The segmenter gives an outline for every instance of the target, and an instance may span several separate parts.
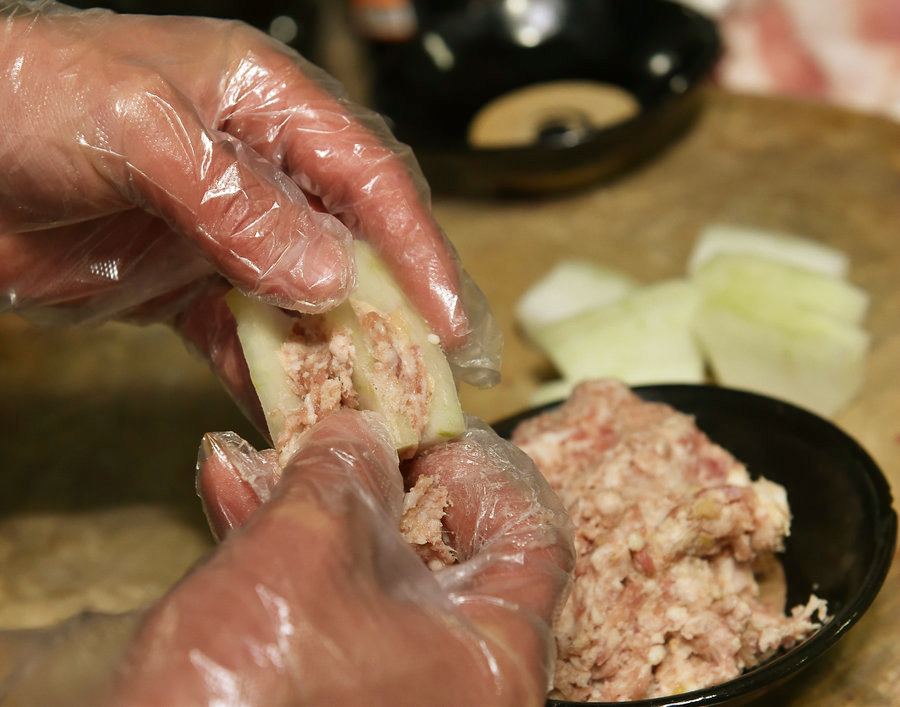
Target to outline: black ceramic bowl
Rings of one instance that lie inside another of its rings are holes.
[[[804,603],[812,591],[827,601],[833,619],[803,643],[735,679],[715,687],[674,696],[626,703],[634,706],[663,707],[740,704],[761,696],[796,675],[838,641],[871,605],[881,587],[890,566],[896,544],[897,520],[888,483],[874,461],[858,443],[830,422],[790,404],[751,393],[704,385],[660,385],[634,388],[642,399],[663,402],[694,416],[700,429],[746,464],[752,474],[762,475],[785,486],[794,518],[783,558],[788,588],[788,606]],[[508,437],[517,423],[553,405],[512,417],[494,425],[499,434]],[[549,700],[548,705],[566,707],[577,703]]]
[[[657,152],[686,129],[699,108],[698,84],[709,74],[721,50],[716,24],[704,16],[670,0],[473,0],[454,2],[428,0],[416,3],[422,30],[410,41],[378,48],[373,94],[374,107],[385,115],[398,138],[412,146],[432,187],[438,191],[488,195],[561,191],[617,175]],[[472,146],[467,137],[472,119],[489,103],[521,88],[563,80],[591,81],[623,89],[637,101],[637,114],[613,124],[574,129],[551,119],[537,131],[533,144],[492,149]]]

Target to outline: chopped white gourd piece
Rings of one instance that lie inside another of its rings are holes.
[[[791,311],[793,316],[804,316],[804,312],[819,313],[849,324],[858,324],[864,319],[870,299],[865,291],[844,280],[756,255],[740,254],[722,254],[714,257],[695,270],[692,276],[705,300],[712,300],[739,310],[750,306],[754,311],[766,309]]]
[[[612,303],[637,288],[636,282],[625,274],[586,260],[568,259],[559,262],[520,297],[515,308],[516,319],[525,332],[529,333],[535,327],[568,318],[580,312]]]
[[[799,317],[796,310],[746,307],[735,309],[720,302],[701,305],[695,320],[695,329],[718,383],[727,386],[745,389],[783,399],[827,417],[836,413],[856,395],[863,381],[868,336],[862,329],[816,312],[807,311]]]
[[[689,259],[687,271],[690,275],[700,266],[715,256],[726,254],[739,254],[754,255],[839,278],[846,277],[849,264],[846,254],[839,250],[808,238],[756,228],[722,224],[711,224],[703,230],[697,240]]]
[[[280,352],[282,345],[289,335],[295,319],[278,308],[245,296],[236,290],[232,290],[225,299],[237,322],[237,331],[244,357],[248,365],[252,383],[264,412],[270,437],[274,441],[282,439],[287,416],[302,407],[303,401],[293,392],[288,374],[280,361]]]
[[[693,336],[691,324],[699,301],[699,293],[688,280],[674,279],[643,287],[611,304],[582,312],[564,320],[550,323],[534,329],[534,340],[547,354],[564,378],[574,382],[597,377],[614,377],[630,385],[664,382],[699,382],[704,380],[704,361]]]
[[[829,417],[854,398],[863,380],[869,337],[862,327],[870,302],[867,292],[847,281],[848,259],[843,252],[810,239],[760,229],[714,224],[703,230],[691,254],[687,279],[639,287],[627,277],[586,261],[564,261],[528,290],[517,305],[516,316],[527,336],[547,354],[562,377],[538,386],[530,400],[535,405],[565,398],[577,381],[609,375],[631,385],[660,382],[702,382],[710,371],[718,383],[780,397]]]
[[[328,341],[327,350],[336,348],[337,337],[350,344],[342,354],[350,359],[352,387],[359,407],[382,414],[401,456],[409,456],[417,449],[461,434],[466,428],[452,372],[438,340],[368,245],[356,242],[356,259],[359,283],[346,302],[315,318]],[[293,439],[318,416],[316,395],[298,389],[296,381],[285,367],[284,344],[296,329],[298,317],[232,291],[228,296],[228,303],[235,316],[238,334],[253,383],[265,414],[271,439],[284,457],[290,454]]]
[[[414,452],[419,442],[419,433],[414,418],[423,415],[422,403],[413,396],[408,396],[404,378],[417,370],[417,363],[402,352],[410,346],[408,333],[404,322],[391,321],[391,342],[388,364],[398,375],[379,374],[379,356],[371,334],[388,323],[380,320],[375,322],[375,329],[364,327],[363,322],[368,311],[379,311],[355,304],[350,300],[323,315],[329,330],[335,332],[342,331],[348,333],[353,345],[353,358],[351,379],[359,408],[379,413],[386,423],[395,446],[402,456],[408,456],[407,452]],[[402,340],[395,344],[398,337]]]
[[[559,378],[545,382],[537,386],[532,392],[529,399],[529,406],[534,407],[561,401],[567,399],[577,384],[573,381],[563,378]]]
[[[386,267],[371,248],[364,243],[357,241],[355,254],[357,267],[359,273],[357,289],[351,294],[350,301],[362,302],[375,309],[392,315],[392,319],[402,328],[411,343],[420,349],[423,358],[429,392],[428,415],[421,435],[420,446],[424,446],[455,437],[464,432],[466,428],[456,385],[451,368],[438,338],[393,279]],[[372,370],[362,369],[359,384],[372,384],[375,389],[375,396],[383,394],[377,388],[377,377]]]

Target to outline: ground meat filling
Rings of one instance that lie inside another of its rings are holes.
[[[394,415],[403,414],[420,438],[428,418],[428,408],[432,393],[430,389],[423,353],[420,346],[411,343],[405,333],[405,327],[397,320],[398,314],[387,315],[372,308],[364,303],[353,301],[352,304],[365,334],[371,342],[374,362],[373,385],[378,388],[388,407],[386,413]]]
[[[330,326],[321,316],[298,316],[279,352],[281,365],[287,373],[291,390],[302,403],[297,409],[281,411],[285,418],[281,438],[274,441],[281,460],[285,461],[295,454],[300,433],[342,407],[360,408],[359,394],[353,384],[353,373],[359,359],[351,329]],[[371,385],[379,390],[386,407],[384,414],[403,414],[420,438],[427,422],[428,407],[432,393],[421,347],[412,344],[406,334],[406,326],[398,314],[387,315],[360,301],[349,300],[367,343],[367,356],[371,356]],[[423,476],[405,493],[402,517],[399,524],[400,533],[432,571],[456,562],[452,547],[447,544],[442,520],[450,503],[448,490],[435,482],[433,477]],[[411,456],[416,449],[402,450]]]
[[[354,341],[354,333],[348,328],[330,326],[324,318],[315,316],[301,316],[297,318],[279,353],[281,364],[287,373],[291,390],[301,402],[298,408],[280,411],[285,417],[279,440],[273,440],[283,459],[289,458],[296,451],[293,447],[299,434],[326,416],[343,407],[360,408],[363,393],[354,386],[354,372],[364,359],[367,383],[377,394],[382,413],[389,419],[402,419],[420,439],[428,421],[428,411],[432,393],[421,347],[410,342],[400,313],[385,314],[362,302],[350,300],[366,344],[365,351],[358,351]],[[412,456],[416,450],[415,446],[400,451],[405,456]]]
[[[791,646],[814,631],[825,617],[825,603],[816,598],[784,615],[784,577],[776,555],[789,531],[790,515],[784,488],[764,479],[752,481],[746,468],[702,433],[690,417],[662,404],[644,402],[625,386],[608,380],[583,383],[561,408],[521,423],[511,440],[531,456],[567,506],[576,529],[576,565],[573,592],[564,609],[557,630],[558,656],[553,696],[576,701],[619,701],[657,697],[698,689],[729,680],[783,647]]]
[[[422,475],[404,496],[403,514],[400,521],[400,531],[404,538],[416,551],[419,556],[430,569],[436,570],[455,563],[456,558],[452,549],[446,541],[443,520],[450,502],[447,488],[435,482],[434,477]]]
[[[301,401],[301,406],[294,410],[285,411],[285,423],[282,430],[282,440],[273,440],[277,449],[288,447],[298,434],[329,414],[343,407],[358,408],[358,401],[351,379],[355,354],[351,333],[345,329],[328,331],[319,317],[298,317],[280,350],[280,360],[288,376],[292,391]]]

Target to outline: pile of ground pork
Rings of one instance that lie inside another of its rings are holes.
[[[576,701],[622,701],[669,695],[707,687],[733,678],[778,651],[807,637],[826,620],[826,603],[814,596],[785,615],[785,581],[776,555],[790,529],[790,514],[784,488],[764,479],[752,481],[746,468],[697,428],[692,417],[662,404],[644,402],[616,380],[582,383],[562,407],[525,421],[515,431],[511,440],[529,454],[568,507],[576,530],[576,565],[573,592],[564,609],[557,631],[558,656],[553,697]]]

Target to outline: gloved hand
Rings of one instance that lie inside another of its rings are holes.
[[[564,596],[573,559],[571,532],[565,512],[529,459],[485,428],[473,428],[462,438],[419,456],[408,470],[410,482],[427,475],[448,490],[451,501],[443,522],[460,561],[432,574],[398,533],[404,488],[396,454],[377,415],[346,410],[327,418],[306,433],[304,444],[280,476],[269,452],[258,452],[232,435],[208,435],[199,467],[199,484],[213,525],[224,539],[213,556],[178,585],[144,618],[110,705],[283,705],[292,704],[443,705],[541,705],[545,699],[554,656],[551,623]]]
[[[351,238],[372,242],[461,369],[476,369],[475,382],[495,379],[500,348],[487,307],[467,278],[430,211],[426,186],[409,151],[395,142],[380,119],[344,99],[335,81],[266,35],[242,23],[201,18],[119,15],[103,10],[76,11],[56,3],[0,3],[3,39],[0,45],[0,108],[4,117],[0,145],[0,310],[13,309],[36,320],[95,321],[111,317],[170,321],[211,361],[243,402],[254,401],[221,295],[230,285],[280,306],[306,312],[321,312],[342,300],[354,283]]]

